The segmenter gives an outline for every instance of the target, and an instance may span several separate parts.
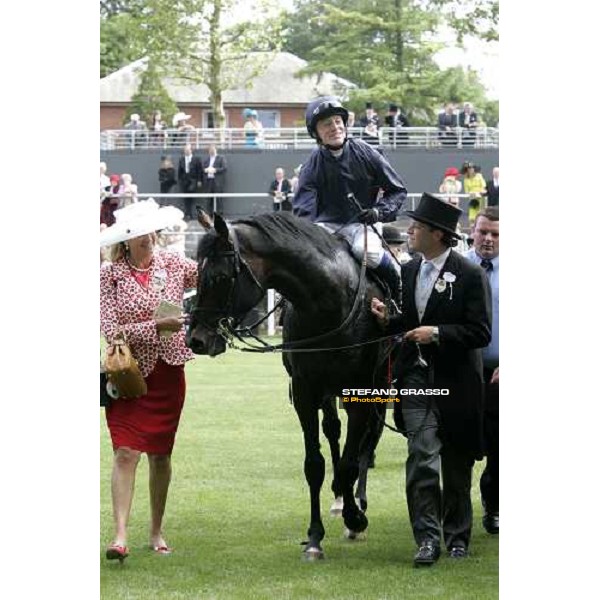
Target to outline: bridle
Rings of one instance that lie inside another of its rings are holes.
[[[242,287],[244,280],[249,280],[250,284],[258,289],[260,298],[267,292],[258,280],[246,261],[240,253],[237,235],[234,229],[230,228],[232,244],[232,249],[217,253],[213,250],[207,257],[221,257],[227,260],[229,265],[228,286],[225,303],[220,308],[207,308],[195,306],[191,311],[196,317],[202,326],[228,339],[230,330],[235,328],[245,317],[250,311],[252,307],[242,314],[238,314],[239,310],[236,306],[236,299],[240,296],[236,292]],[[205,314],[220,316],[216,326],[211,326],[206,319]]]
[[[236,231],[232,226],[229,230],[231,235],[232,249],[219,252],[218,256],[225,258],[232,264],[226,301],[222,308],[209,308],[195,307],[192,312],[202,326],[221,337],[229,347],[234,347],[234,338],[251,347],[239,349],[248,352],[312,352],[343,349],[339,347],[333,348],[317,348],[313,346],[340,334],[350,326],[361,307],[366,294],[366,251],[363,257],[359,278],[359,282],[352,308],[342,323],[334,329],[322,334],[308,338],[276,345],[271,345],[252,334],[253,338],[263,345],[259,347],[250,346],[242,336],[242,332],[247,334],[249,328],[237,328],[238,325],[250,311],[252,307],[240,315],[236,313],[236,291],[241,277],[249,278],[251,283],[260,290],[260,298],[267,292],[257,279],[249,265],[241,255]],[[222,315],[215,326],[210,325],[204,316],[208,313],[214,315]],[[352,348],[381,341],[382,337],[377,339],[346,346],[343,348]],[[207,256],[216,257],[214,251]],[[397,336],[384,336],[390,338]]]

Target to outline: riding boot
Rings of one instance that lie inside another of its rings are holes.
[[[373,271],[388,285],[392,299],[396,302],[400,300],[399,296],[401,284],[399,268],[395,264],[387,252],[385,252],[379,265]]]

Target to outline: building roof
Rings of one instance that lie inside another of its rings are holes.
[[[351,82],[328,72],[317,75],[306,76],[299,78],[294,75],[307,65],[306,61],[290,53],[255,53],[268,62],[264,71],[252,80],[252,85],[246,89],[242,87],[225,90],[223,94],[223,103],[228,104],[253,105],[284,104],[305,104],[318,95],[330,95],[345,96],[348,90],[357,86]],[[146,69],[147,59],[143,58],[128,65],[100,80],[100,103],[129,103],[138,88],[142,72]],[[190,103],[197,104],[209,103],[210,93],[208,87],[203,84],[184,83],[180,80],[164,77],[163,85],[175,103],[180,104]]]

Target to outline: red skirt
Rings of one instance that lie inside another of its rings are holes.
[[[126,447],[142,452],[154,454],[171,454],[185,397],[186,386],[183,365],[173,366],[158,359],[154,369],[146,378],[148,392],[144,397],[113,400],[106,409],[106,418],[112,441],[113,448]]]

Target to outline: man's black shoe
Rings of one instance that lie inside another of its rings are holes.
[[[449,552],[449,554],[450,558],[459,559],[465,558],[467,555],[467,549],[461,546],[457,546],[459,547],[452,547]]]
[[[421,544],[414,558],[414,566],[416,567],[433,565],[440,557],[440,547],[436,545],[431,541],[426,541]]]
[[[483,517],[482,522],[485,529],[488,533],[493,534],[499,534],[499,513],[486,513]]]

